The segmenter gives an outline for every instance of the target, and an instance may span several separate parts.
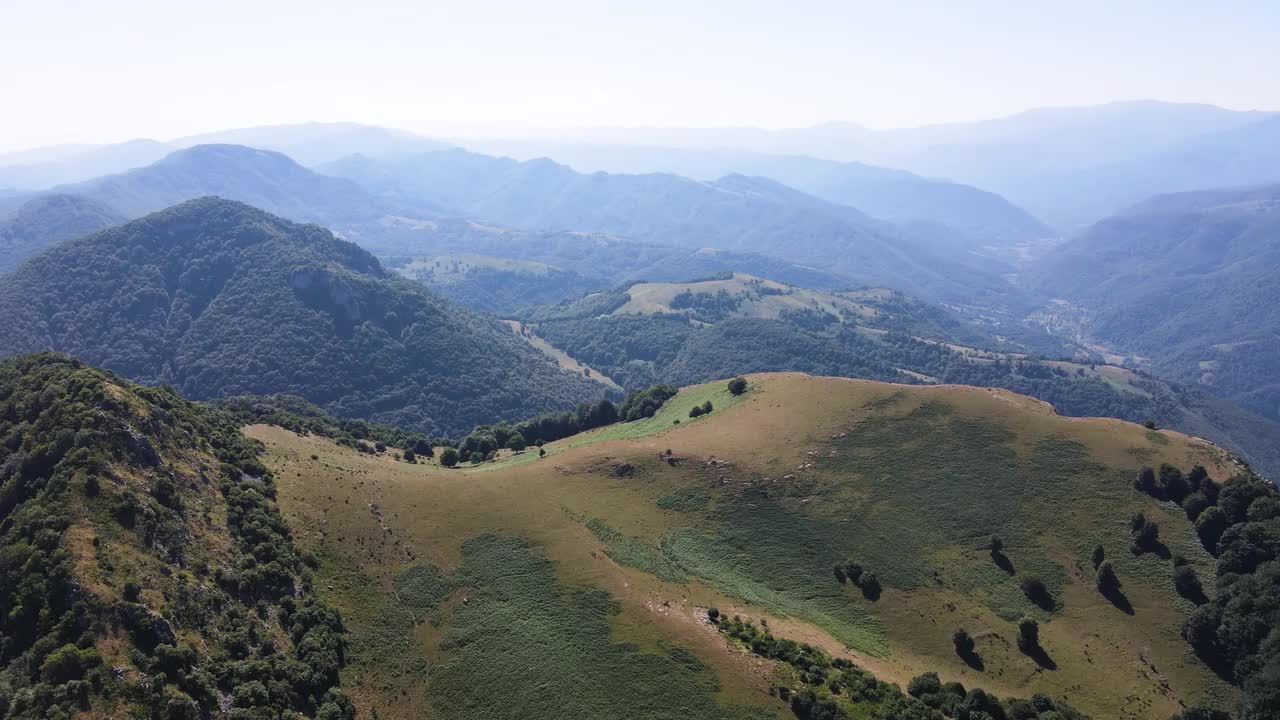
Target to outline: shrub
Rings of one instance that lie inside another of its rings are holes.
[[[1030,652],[1039,649],[1038,623],[1035,619],[1028,617],[1023,617],[1018,624],[1018,647],[1025,652]]]
[[[1155,472],[1152,468],[1144,466],[1140,469],[1134,482],[1135,489],[1149,495],[1154,493],[1156,489],[1156,477]]]
[[[1147,520],[1144,514],[1139,512],[1131,516],[1130,525],[1131,532],[1136,534],[1141,528],[1147,524]]]
[[[952,636],[953,644],[958,655],[962,657],[967,657],[972,655],[975,649],[976,645],[975,641],[965,629],[962,628],[955,631]]]
[[[1159,526],[1156,522],[1147,521],[1134,532],[1134,537],[1133,542],[1134,548],[1139,550],[1148,549],[1156,545],[1159,541]]]
[[[1174,502],[1180,502],[1190,491],[1186,480],[1179,469],[1169,464],[1163,464],[1159,470],[1158,489],[1163,495]]]
[[[1096,586],[1098,590],[1104,594],[1112,593],[1120,587],[1120,582],[1110,562],[1104,561],[1098,566],[1096,577]]]
[[[1217,554],[1218,544],[1228,525],[1228,517],[1222,509],[1215,505],[1204,510],[1196,521],[1196,530],[1204,547],[1212,553]]]
[[[1190,521],[1195,522],[1202,513],[1211,506],[1207,496],[1202,492],[1198,490],[1187,495],[1180,503]]]
[[[1173,574],[1173,582],[1176,590],[1183,597],[1197,602],[1204,597],[1203,587],[1199,578],[1194,569],[1187,565],[1175,567]]]
[[[878,578],[874,572],[864,572],[858,584],[863,591],[863,595],[869,599],[874,600],[878,599],[882,591]]]
[[[101,659],[96,649],[92,648],[81,649],[72,644],[67,644],[47,655],[40,667],[41,676],[44,680],[52,684],[63,684],[71,681],[83,679],[87,672],[101,664]]]
[[[1004,548],[1004,542],[1001,536],[994,534],[989,538],[989,549],[992,554],[1000,554]]]
[[[1091,560],[1095,569],[1098,569],[1105,559],[1105,549],[1101,544],[1097,544],[1093,549],[1091,555]]]
[[[453,467],[457,465],[460,459],[458,450],[451,447],[446,447],[442,452],[440,458],[440,464],[445,467]]]
[[[703,414],[711,414],[713,411],[713,405],[711,401],[707,400],[702,406]]]
[[[728,389],[733,396],[741,395],[746,392],[748,385],[747,381],[743,378],[739,376],[728,382]]]
[[[864,571],[863,567],[859,564],[852,562],[847,562],[844,569],[844,573],[850,581],[856,584],[859,583]]]
[[[936,672],[929,672],[912,678],[908,684],[907,689],[908,694],[917,698],[935,694],[942,690],[942,685]]]
[[[416,464],[416,453],[411,449],[405,449],[403,456],[403,460],[407,463],[412,464]]]
[[[1024,576],[1020,582],[1020,587],[1025,596],[1035,604],[1047,609],[1052,608],[1054,604],[1053,598],[1046,584],[1039,577],[1033,576]]]
[[[695,406],[689,410],[688,417],[691,418],[696,418],[702,416],[705,412],[702,406]]]
[[[517,452],[525,450],[527,446],[526,440],[522,434],[518,432],[514,432],[508,439],[507,444],[507,448]]]

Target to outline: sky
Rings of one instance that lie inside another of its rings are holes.
[[[160,139],[235,127],[313,121],[355,121],[442,135],[518,134],[531,129],[615,126],[712,126],[799,127],[839,121],[886,128],[985,119],[1043,106],[1070,106],[1139,99],[1211,103],[1235,109],[1280,110],[1280,3],[1273,0],[1208,2],[1127,0],[912,2],[702,0],[623,2],[616,0],[470,0],[466,2],[375,0],[218,0],[0,0],[0,151],[72,142],[111,142],[140,137]]]

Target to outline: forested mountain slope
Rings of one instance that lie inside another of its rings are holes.
[[[71,239],[123,222],[125,218],[97,201],[75,195],[49,194],[35,197],[21,205],[13,215],[0,221],[0,273],[11,270],[27,258],[60,241]]]
[[[1254,188],[1187,193],[1156,197],[1098,224],[1044,258],[1030,281],[1086,310],[1082,332],[1123,352],[1143,356],[1155,371],[1186,382],[1197,382],[1273,418],[1280,418],[1280,315],[1280,279],[1274,271],[1280,264],[1280,184]]]
[[[245,438],[229,415],[182,399],[172,389],[140,387],[63,355],[41,354],[0,362],[0,659],[0,715],[9,720],[48,720],[73,717],[112,718],[310,717],[355,720],[354,705],[339,686],[346,648],[342,618],[313,594],[314,557],[298,550],[277,508],[275,479],[260,461],[261,445]]]
[[[416,284],[383,269],[372,255],[316,226],[291,223],[240,203],[205,197],[54,248],[26,262],[0,285],[0,352],[11,354],[46,349],[68,352],[142,382],[170,384],[190,398],[284,392],[300,395],[338,414],[392,422],[431,434],[457,433],[479,423],[564,407],[600,394],[600,385],[562,372],[499,323],[441,300]]]

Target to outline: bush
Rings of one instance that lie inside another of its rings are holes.
[[[994,555],[1002,553],[1004,546],[1004,542],[1001,536],[994,534],[989,538],[989,547],[990,553]]]
[[[101,659],[96,649],[92,648],[81,649],[72,644],[66,644],[48,655],[40,666],[41,675],[43,680],[52,684],[60,685],[71,681],[83,679],[87,672],[101,664]]]
[[[1100,544],[1097,544],[1093,549],[1091,555],[1091,560],[1094,568],[1097,570],[1104,561],[1106,556],[1104,547]]]
[[[1145,521],[1134,533],[1133,544],[1135,550],[1140,551],[1150,549],[1159,543],[1159,527],[1157,523],[1149,521]]]
[[[1145,494],[1152,495],[1156,490],[1156,477],[1155,472],[1152,468],[1144,466],[1139,471],[1134,483],[1135,489]]]
[[[942,690],[942,685],[936,672],[929,672],[912,678],[908,684],[907,689],[908,694],[917,698],[935,694]]]
[[[738,396],[746,392],[748,385],[747,381],[743,378],[739,376],[728,382],[728,389],[732,395]]]
[[[1054,605],[1054,599],[1047,586],[1039,577],[1033,576],[1024,576],[1020,582],[1020,587],[1025,596],[1035,604],[1046,609],[1051,609]]]
[[[451,447],[446,447],[442,452],[440,456],[440,464],[445,467],[453,467],[457,465],[460,459],[458,450]]]
[[[1209,552],[1217,554],[1219,542],[1228,525],[1228,517],[1222,509],[1215,505],[1204,510],[1197,519],[1195,524],[1197,533],[1203,545]]]
[[[702,416],[705,412],[702,406],[695,406],[689,410],[688,417],[691,418],[696,418]]]
[[[1158,489],[1165,497],[1175,502],[1180,502],[1190,491],[1186,480],[1179,469],[1169,464],[1163,464],[1159,470]]]
[[[1112,593],[1120,587],[1120,582],[1110,562],[1104,561],[1098,566],[1096,577],[1096,586],[1098,590],[1104,594]]]
[[[522,434],[518,432],[514,432],[508,439],[507,444],[507,448],[517,452],[525,450],[527,446],[526,440]]]
[[[1176,591],[1183,597],[1197,602],[1204,598],[1204,591],[1200,580],[1194,569],[1187,565],[1176,567],[1173,573],[1173,581]]]
[[[952,638],[956,653],[962,657],[966,657],[971,656],[974,652],[976,645],[975,641],[964,628],[954,631]]]
[[[1198,490],[1187,495],[1180,503],[1190,521],[1195,522],[1203,512],[1211,506],[1207,496],[1202,492]]]
[[[1038,623],[1035,619],[1028,617],[1023,617],[1018,624],[1018,631],[1019,633],[1017,643],[1019,648],[1025,652],[1031,652],[1039,649]]]
[[[1147,520],[1144,514],[1140,512],[1131,515],[1130,524],[1131,533],[1136,534],[1143,527],[1147,524]]]
[[[874,601],[880,597],[882,590],[878,577],[872,572],[864,572],[858,584],[866,598]]]
[[[855,584],[859,583],[864,571],[863,567],[860,564],[852,562],[847,562],[844,568],[844,572],[848,579]]]

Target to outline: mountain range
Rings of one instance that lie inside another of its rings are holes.
[[[538,143],[753,152],[786,155],[805,155],[834,161],[871,163],[911,171],[930,178],[943,178],[997,192],[1067,236],[1143,198],[1166,192],[1280,181],[1274,154],[1279,146],[1275,113],[1231,110],[1204,104],[1133,101],[1081,107],[1041,108],[990,120],[878,131],[849,123],[831,123],[808,128],[765,130],[749,128],[600,128],[548,133],[530,139]]]
[[[980,261],[945,232],[915,232],[871,217],[854,208],[829,202],[763,178],[731,175],[709,183],[657,172],[643,175],[584,174],[545,159],[522,162],[455,150],[385,159],[354,157],[321,166],[320,171],[355,181],[390,202],[409,207],[442,208],[451,213],[522,229],[571,230],[617,235],[654,244],[766,254],[844,275],[854,284],[886,285],[921,295],[960,302],[1007,301],[1018,294],[990,261]]]
[[[138,139],[120,143],[93,145],[64,145],[0,155],[0,188],[38,190],[85,181],[103,175],[116,174],[151,164],[178,150],[201,145],[227,144],[242,145],[286,154],[303,165],[317,164],[357,153],[375,156],[445,149],[449,144],[404,131],[352,123],[307,123],[303,124],[252,127],[187,136],[164,142],[151,139]]]

